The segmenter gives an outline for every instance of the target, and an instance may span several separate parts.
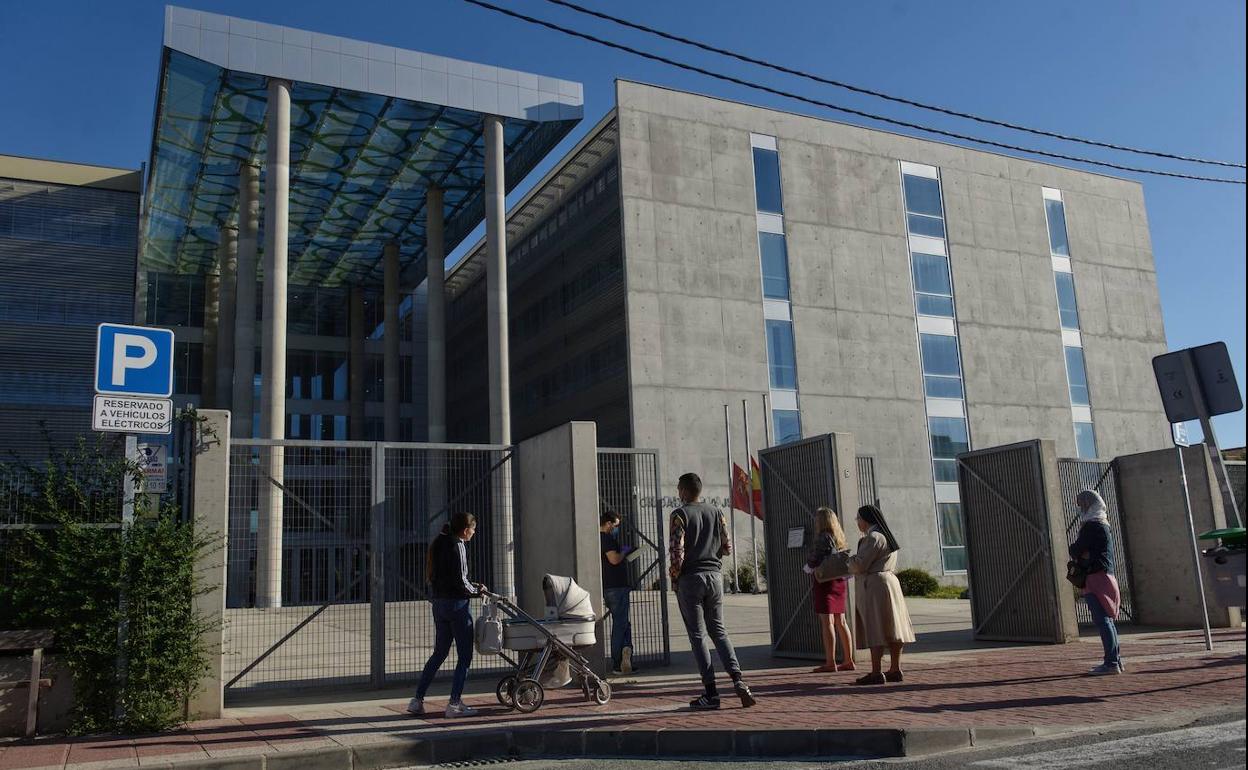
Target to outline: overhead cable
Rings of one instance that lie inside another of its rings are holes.
[[[1139,148],[1030,127],[897,96],[770,62],[671,33],[578,5],[567,0],[546,0],[546,2],[619,25],[689,46],[775,71],[896,103],[950,116],[1055,139],[1103,148],[1173,160],[1232,168],[1246,168],[1244,163],[1202,158]]]
[[[1205,182],[1238,185],[1246,185],[1244,180],[1219,177],[1211,177],[1132,166],[1020,146],[945,130],[862,111],[745,80],[659,55],[647,52],[530,16],[480,0],[462,0],[467,3],[532,24],[674,67],[762,92],[875,121],[964,141],[1008,150],[1128,172]]]

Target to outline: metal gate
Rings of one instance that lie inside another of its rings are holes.
[[[418,677],[435,637],[424,580],[427,547],[452,512],[469,511],[478,517],[478,533],[468,547],[471,576],[496,589],[511,582],[511,553],[507,546],[514,509],[510,476],[511,447],[282,440],[234,440],[230,449],[230,485],[224,673],[227,692],[355,683],[374,686]],[[501,670],[504,662],[496,656],[477,656],[473,671]],[[263,513],[274,498],[281,518],[271,524]]]
[[[1116,462],[1072,459],[1060,459],[1057,464],[1068,545],[1076,540],[1080,526],[1076,498],[1080,490],[1091,489],[1097,491],[1105,501],[1113,540],[1114,572],[1120,588],[1121,599],[1119,623],[1136,623],[1136,616],[1128,554],[1129,548],[1121,522],[1121,509],[1119,503]],[[1079,625],[1093,626],[1093,618],[1085,602],[1077,601],[1075,607]]]
[[[810,541],[810,528],[813,512],[822,505],[836,508],[844,521],[847,511],[839,510],[837,480],[840,476],[836,464],[836,438],[829,434],[761,450],[759,454],[764,510],[765,542],[768,572],[768,605],[773,654],[783,657],[823,658],[822,639],[811,604],[812,581],[802,570]],[[846,468],[845,479],[850,478]]]
[[[860,455],[856,457],[856,465],[858,484],[858,497],[859,505],[873,504],[879,506],[880,502],[877,482],[876,478],[874,457],[870,456]],[[849,511],[842,512],[843,517],[848,517]]]
[[[599,448],[597,459],[600,512],[614,511],[621,516],[621,542],[642,550],[641,556],[628,566],[631,591],[629,616],[633,646],[633,659],[641,665],[670,665],[669,613],[667,599],[668,581],[666,566],[665,524],[659,487],[658,453],[654,450]],[[607,656],[610,650],[611,616],[607,613],[602,642]]]
[[[1055,479],[1045,474],[1045,449],[1052,464],[1052,442],[1032,441],[958,455],[959,483],[964,516],[974,634],[977,639],[1062,643],[1078,635],[1073,627],[1073,593],[1056,566],[1066,561],[1066,546],[1061,527],[1061,512],[1051,510],[1060,505]]]

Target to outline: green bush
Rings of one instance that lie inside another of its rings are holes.
[[[967,589],[961,586],[947,585],[942,586],[938,586],[937,589],[925,595],[926,598],[945,599],[959,599],[966,598]]]
[[[204,590],[194,580],[194,564],[210,548],[206,539],[178,520],[176,508],[151,509],[146,495],[135,497],[135,524],[124,529],[99,527],[99,522],[118,521],[119,492],[127,474],[139,474],[138,468],[102,443],[92,446],[81,440],[75,449],[58,454],[43,467],[0,468],[10,478],[19,477],[22,493],[17,495],[19,521],[52,526],[39,529],[22,529],[6,546],[10,574],[0,593],[0,628],[50,628],[56,635],[55,647],[74,680],[73,732],[103,731],[146,732],[163,730],[182,721],[185,704],[209,664],[199,638],[211,626],[193,610],[193,598]]]
[[[738,567],[738,590],[742,593],[753,593],[758,587],[754,570],[750,565],[743,565]]]
[[[936,591],[940,588],[938,581],[926,571],[916,568],[909,568],[896,573],[901,586],[904,596],[924,597]]]

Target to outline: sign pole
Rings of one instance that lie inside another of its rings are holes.
[[[1185,512],[1187,517],[1188,529],[1192,550],[1194,572],[1201,603],[1203,628],[1206,650],[1213,651],[1213,645],[1208,615],[1207,605],[1200,560],[1201,556],[1196,536],[1182,446],[1176,442],[1175,446],[1180,474]]]
[[[751,537],[752,565],[754,573],[754,588],[752,593],[758,594],[760,578],[758,567],[756,525],[756,518],[754,506],[753,483],[753,469],[751,461],[749,434],[748,399],[743,399],[744,440],[746,453],[746,473],[749,480],[747,491],[749,510],[751,518],[750,523]]]
[[[731,455],[731,435],[729,409],[729,404],[724,404],[724,411],[727,469],[729,484],[728,507],[729,511],[731,536],[734,544],[732,555],[732,587],[733,593],[739,593],[738,575],[739,576],[738,566],[736,526],[736,512],[733,502],[733,494],[735,487],[735,477]]]

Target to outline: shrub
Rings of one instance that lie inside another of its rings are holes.
[[[940,588],[938,581],[926,571],[916,568],[908,568],[897,573],[897,577],[901,585],[902,591],[905,596],[924,597],[936,591]]]
[[[959,599],[966,598],[966,589],[960,586],[944,585],[925,595],[926,598],[945,599]]]
[[[754,569],[748,565],[743,565],[738,568],[738,590],[742,593],[753,593],[758,586],[756,581]]]
[[[185,704],[209,664],[199,636],[211,627],[193,608],[193,598],[204,590],[194,580],[195,562],[209,547],[205,536],[194,534],[190,524],[179,522],[175,506],[150,510],[147,495],[135,496],[135,524],[123,529],[99,527],[99,521],[117,520],[118,493],[127,474],[139,474],[138,467],[100,443],[92,447],[81,439],[75,449],[57,453],[44,467],[4,468],[9,478],[18,477],[23,494],[17,494],[19,520],[51,527],[19,530],[10,550],[10,576],[0,594],[0,626],[50,628],[56,635],[56,647],[71,674],[74,687],[73,732],[102,731],[147,732],[163,730],[181,721]]]

